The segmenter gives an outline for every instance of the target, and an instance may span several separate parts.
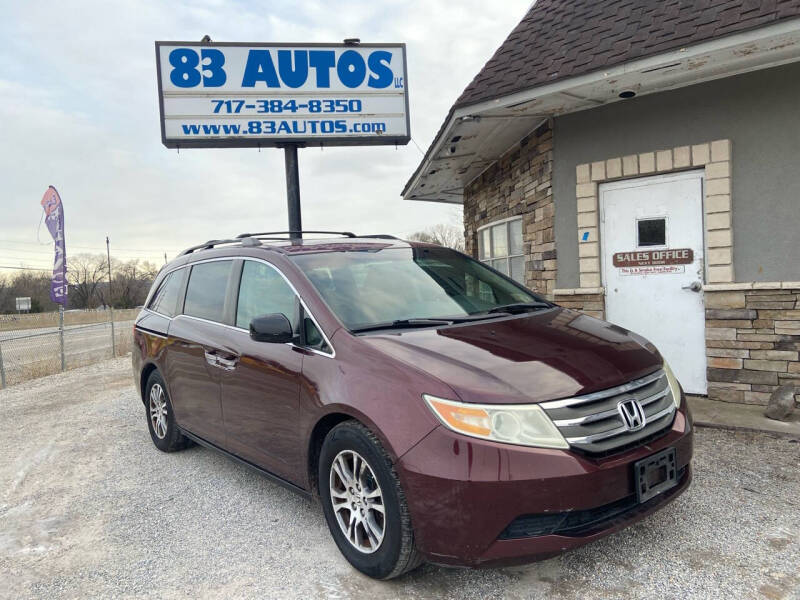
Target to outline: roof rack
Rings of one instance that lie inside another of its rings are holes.
[[[193,253],[193,252],[204,249],[210,249],[223,244],[237,243],[241,243],[242,239],[220,239],[218,240],[210,240],[202,244],[190,247],[180,253],[178,256],[182,256]]]
[[[250,233],[244,233],[236,236],[236,239],[251,237],[256,237],[278,235],[289,235],[290,238],[293,235],[300,235],[308,233],[313,234],[329,234],[340,235],[352,238],[364,236],[356,236],[354,233],[345,231],[333,231],[311,230],[306,230],[298,231],[279,231]]]
[[[306,230],[302,231],[286,231],[247,233],[241,234],[231,239],[217,239],[208,241],[188,248],[177,256],[184,256],[200,250],[211,249],[217,246],[228,244],[238,244],[244,246],[255,246],[261,244],[256,240],[270,240],[279,241],[292,239],[292,235],[308,233],[313,234],[327,234],[340,235],[350,238],[397,239],[397,237],[386,234],[362,235],[357,235],[351,232],[324,231],[318,230]],[[287,235],[290,237],[273,237],[277,235]]]

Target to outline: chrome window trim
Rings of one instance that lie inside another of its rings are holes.
[[[613,408],[602,412],[569,419],[554,420],[554,424],[558,427],[578,425],[597,421],[619,415],[617,408]],[[666,396],[669,392],[669,386],[667,388],[639,401],[640,405],[643,407],[657,401]]]
[[[330,353],[303,346],[299,346],[288,341],[286,345],[292,346],[302,350],[311,352],[327,358],[336,358],[336,353],[335,348],[315,317],[306,304],[294,285],[278,267],[266,260],[255,257],[237,255],[232,256],[209,258],[191,262],[184,265],[181,265],[169,270],[165,275],[182,268],[192,267],[194,265],[209,262],[227,260],[232,261],[239,260],[260,262],[267,265],[276,271],[284,280],[297,297],[306,314],[310,317],[331,350]],[[238,331],[243,331],[249,334],[249,330],[235,326],[188,315],[182,313],[172,318],[183,317],[194,319],[204,322],[219,325]],[[159,313],[155,313],[165,318],[169,318]]]
[[[660,379],[666,376],[665,372],[663,368],[651,374],[641,378],[616,387],[596,392],[590,394],[563,399],[544,402],[539,404],[544,410],[577,406],[624,393],[636,389],[643,387]]]

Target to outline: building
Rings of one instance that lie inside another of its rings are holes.
[[[663,351],[687,391],[729,401],[764,404],[778,386],[800,383],[800,15],[800,0],[706,0],[699,2],[668,0],[538,0],[453,105],[429,150],[402,192],[405,199],[462,203],[467,251],[557,302],[604,318],[647,336]]]

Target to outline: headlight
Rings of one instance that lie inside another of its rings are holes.
[[[543,410],[538,405],[489,405],[467,404],[423,394],[423,398],[434,413],[445,426],[456,432],[473,437],[512,444],[539,447],[567,449],[569,445]]]
[[[663,366],[676,409],[680,407],[681,399],[681,390],[677,379],[665,359],[663,365]]]

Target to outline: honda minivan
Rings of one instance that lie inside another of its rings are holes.
[[[133,368],[155,447],[169,453],[195,442],[219,451],[306,496],[318,497],[335,543],[353,567],[374,578],[392,579],[424,562],[466,566],[505,565],[547,558],[617,531],[664,506],[685,490],[691,481],[692,424],[682,389],[656,348],[642,337],[612,324],[553,304],[488,266],[454,250],[382,236],[363,237],[315,232],[327,236],[316,239],[281,233],[246,234],[232,239],[211,241],[189,249],[162,269],[135,324]]]

